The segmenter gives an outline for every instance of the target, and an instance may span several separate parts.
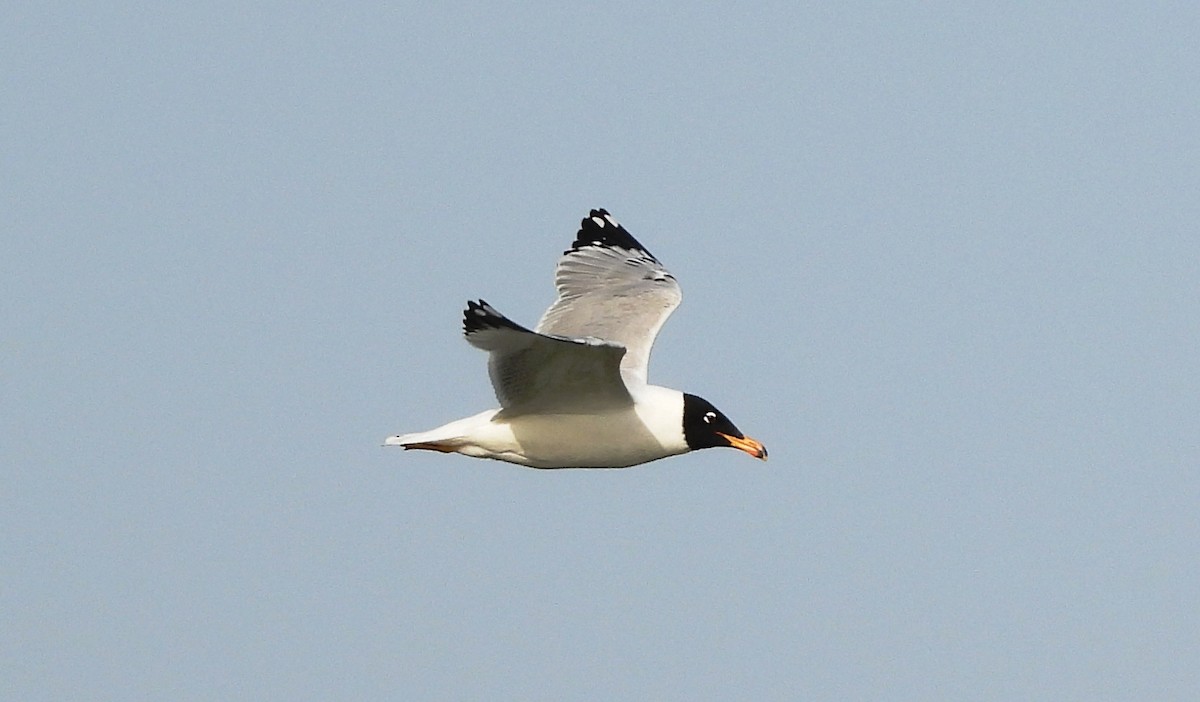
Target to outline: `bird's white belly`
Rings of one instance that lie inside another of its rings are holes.
[[[626,467],[687,451],[686,446],[658,438],[635,412],[629,411],[606,416],[578,414],[541,414],[520,416],[507,420],[500,418],[493,422],[487,437],[479,436],[478,453],[468,449],[461,452],[507,461],[538,468],[583,467]]]

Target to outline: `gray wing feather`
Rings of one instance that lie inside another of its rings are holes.
[[[668,317],[681,302],[681,290],[675,279],[666,268],[604,210],[594,210],[582,222],[574,246],[564,253],[557,266],[555,278],[558,298],[544,314],[537,327],[539,333],[571,337],[592,337],[623,346],[627,351],[621,363],[622,371],[645,383],[649,356],[655,337]]]
[[[471,345],[489,352],[489,374],[498,400],[504,410],[515,412],[581,412],[632,403],[620,373],[621,358],[625,355],[625,347],[599,340],[546,335],[532,331],[509,320],[485,302],[469,302],[464,315],[464,333]]]

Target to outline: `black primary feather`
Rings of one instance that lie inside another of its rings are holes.
[[[656,258],[604,209],[592,209],[587,217],[581,220],[581,225],[571,248],[563,253],[567,254],[591,246],[618,248],[639,253],[657,262]]]
[[[465,335],[488,329],[495,329],[506,328],[518,331],[532,333],[530,330],[512,321],[500,313],[484,300],[481,299],[477,302],[468,300],[467,307],[464,311],[463,324],[463,331]]]

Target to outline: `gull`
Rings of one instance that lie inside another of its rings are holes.
[[[623,468],[704,448],[731,447],[766,461],[767,451],[761,443],[743,434],[718,408],[696,395],[647,383],[647,367],[651,348],[658,331],[681,301],[681,290],[674,276],[604,209],[594,209],[584,218],[572,246],[560,257],[554,278],[558,296],[533,331],[514,322],[483,300],[468,302],[462,325],[469,344],[489,353],[488,372],[500,406],[426,431],[388,437],[384,445],[500,460],[534,468]]]

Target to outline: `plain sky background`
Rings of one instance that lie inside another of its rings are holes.
[[[1195,700],[1200,693],[1200,18],[1197,3],[781,3],[742,7],[673,3],[376,3],[10,3],[0,30],[0,281],[0,558],[0,698],[7,700],[700,700]],[[650,380],[705,395],[771,450],[766,465],[731,450],[707,451],[621,471],[541,472],[493,462],[380,448],[387,434],[425,429],[494,405],[482,355],[459,338],[463,302],[479,295],[527,325],[553,300],[552,267],[590,207],[609,208],[681,280],[685,301],[659,337]]]

